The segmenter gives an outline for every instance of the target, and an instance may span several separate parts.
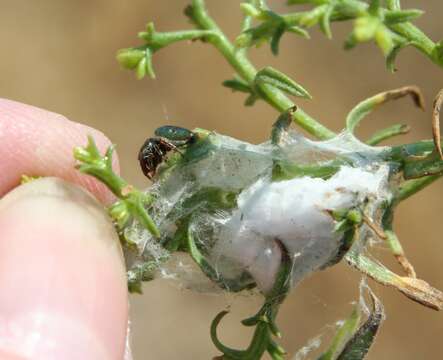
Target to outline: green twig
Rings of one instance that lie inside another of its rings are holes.
[[[152,25],[148,25],[147,31],[139,35],[147,44],[140,47],[124,49],[118,53],[117,58],[124,67],[135,70],[139,78],[145,75],[155,76],[152,67],[152,54],[160,49],[177,41],[193,39],[201,39],[213,45],[223,56],[249,88],[255,91],[254,95],[264,100],[281,113],[294,107],[294,103],[283,92],[289,88],[283,90],[272,82],[261,81],[257,76],[258,72],[247,57],[247,49],[239,49],[234,46],[206,11],[204,0],[193,0],[191,5],[184,11],[198,29],[197,30],[159,33],[155,31]],[[328,139],[336,136],[333,132],[300,109],[292,115],[294,122],[314,136],[320,139]],[[243,25],[244,30],[249,28],[251,19],[246,15]],[[259,91],[256,91],[257,79],[259,83]],[[303,94],[304,89],[298,88]]]
[[[214,31],[217,35],[208,40],[216,47],[243,80],[252,86],[258,71],[247,58],[245,51],[238,51],[228,39],[207,12],[205,6],[204,0],[193,0],[191,7],[188,11],[194,22],[202,29]],[[305,113],[300,108],[292,117],[296,123],[311,134],[321,139],[327,139],[333,137],[334,133]],[[260,95],[263,99],[280,112],[283,112],[294,107],[294,103],[287,98],[281,90],[277,89],[271,85],[264,84]]]
[[[368,41],[373,39],[386,55],[389,67],[394,69],[393,62],[400,49],[408,45],[416,48],[424,54],[438,66],[443,67],[443,51],[442,44],[433,42],[428,36],[410,22],[421,15],[422,11],[414,9],[401,10],[399,0],[388,0],[386,9],[380,6],[380,1],[372,1],[369,5],[366,1],[354,0],[327,0],[323,1],[309,0],[305,1],[289,0],[290,4],[310,3],[315,6],[312,10],[283,14],[274,14],[284,20],[287,26],[300,26],[306,28],[319,24],[324,33],[330,38],[329,22],[336,21],[354,20],[354,30],[344,46],[351,49],[358,43]],[[256,16],[257,20],[266,21],[260,12]]]
[[[159,237],[159,231],[154,222],[145,209],[152,203],[153,199],[151,195],[136,189],[115,173],[112,167],[112,155],[114,150],[114,146],[110,146],[107,150],[104,156],[101,155],[95,143],[93,138],[89,135],[87,147],[76,147],[74,150],[74,157],[79,163],[76,167],[82,172],[95,177],[107,186],[119,199],[109,209],[109,213],[116,223],[121,232],[129,223],[132,219],[136,219],[155,236]]]

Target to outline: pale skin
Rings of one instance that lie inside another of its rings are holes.
[[[101,359],[122,360],[131,358],[127,345],[128,299],[124,263],[117,236],[103,206],[112,202],[113,196],[106,188],[91,177],[80,174],[74,167],[72,150],[75,146],[84,145],[88,134],[93,136],[100,150],[104,151],[111,142],[99,131],[71,121],[59,115],[30,106],[7,100],[0,99],[0,246],[0,359],[74,359],[97,360]],[[46,177],[20,186],[21,175]],[[114,169],[118,173],[118,160],[114,160]]]

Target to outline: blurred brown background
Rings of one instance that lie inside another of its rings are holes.
[[[244,97],[219,86],[234,73],[214,49],[200,43],[182,43],[160,52],[153,58],[158,80],[136,81],[130,72],[120,70],[114,59],[117,49],[137,44],[136,34],[148,20],[154,20],[158,30],[171,30],[189,27],[181,12],[188,1],[120,0],[66,1],[58,0],[0,0],[0,42],[2,49],[0,60],[0,96],[46,108],[102,130],[117,144],[124,176],[140,187],[148,185],[138,168],[136,158],[139,147],[158,125],[175,124],[191,128],[199,126],[253,142],[265,141],[277,113],[261,102],[252,108],[242,107]],[[429,109],[433,97],[443,85],[443,72],[413,49],[406,49],[400,55],[397,63],[399,70],[394,76],[385,70],[383,57],[374,45],[365,45],[345,54],[341,44],[351,24],[333,24],[334,40],[329,41],[315,29],[311,41],[285,34],[279,58],[272,57],[267,47],[251,51],[251,57],[258,67],[270,64],[286,72],[306,87],[315,98],[310,101],[300,101],[299,105],[337,131],[343,127],[346,112],[359,100],[381,91],[409,84],[419,85],[424,91]],[[240,319],[255,312],[260,303],[259,299],[244,297],[212,296],[192,293],[164,280],[145,285],[145,295],[132,297],[132,330],[135,359],[209,359],[216,353],[209,338],[209,324],[215,314],[231,304],[234,312],[222,323],[224,342],[233,346],[245,346],[251,334],[238,323]],[[350,302],[357,298],[358,273],[342,264],[306,279],[284,304],[279,320],[284,337],[282,342],[291,355],[311,338],[351,312]],[[384,301],[388,316],[377,342],[370,355],[369,359],[440,359],[443,333],[443,315],[419,306],[393,290],[373,285]],[[441,180],[400,207],[396,221],[396,227],[409,257],[421,277],[443,290],[442,185]],[[430,112],[422,113],[412,107],[408,100],[402,100],[374,113],[362,126],[360,134],[366,136],[376,129],[394,122],[405,122],[413,125],[414,131],[401,140],[406,141],[431,137]],[[404,6],[419,7],[428,12],[416,22],[435,40],[443,38],[443,3],[438,0],[403,1]],[[237,33],[240,19],[237,0],[208,0],[209,10],[232,38]],[[385,249],[380,248],[377,255],[393,268],[400,271]],[[283,1],[272,0],[269,4],[281,9]]]

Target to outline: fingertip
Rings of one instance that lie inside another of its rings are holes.
[[[6,193],[19,184],[22,175],[35,176],[56,176],[83,186],[96,196],[100,200],[105,203],[110,203],[115,199],[111,192],[102,184],[92,177],[82,174],[75,169],[75,160],[73,156],[73,149],[77,146],[85,146],[87,142],[87,136],[92,135],[100,151],[104,153],[111,144],[110,140],[100,131],[85,125],[74,122],[61,115],[6,99],[0,99],[0,153],[2,157],[0,164],[0,196]],[[114,152],[113,167],[115,172],[119,174],[119,165],[118,156]]]
[[[94,198],[78,187],[55,178],[44,178],[18,187],[3,198],[0,202],[0,312],[2,322],[0,328],[0,349],[6,353],[16,354],[26,359],[79,359],[92,360],[109,359],[122,360],[125,352],[128,312],[127,288],[124,262],[117,235],[109,218],[103,208]]]

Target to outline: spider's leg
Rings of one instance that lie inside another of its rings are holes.
[[[177,152],[181,155],[183,156],[183,153],[179,150],[177,146],[171,142],[164,140],[162,141],[164,141],[164,145],[168,147],[168,150],[172,151]]]

